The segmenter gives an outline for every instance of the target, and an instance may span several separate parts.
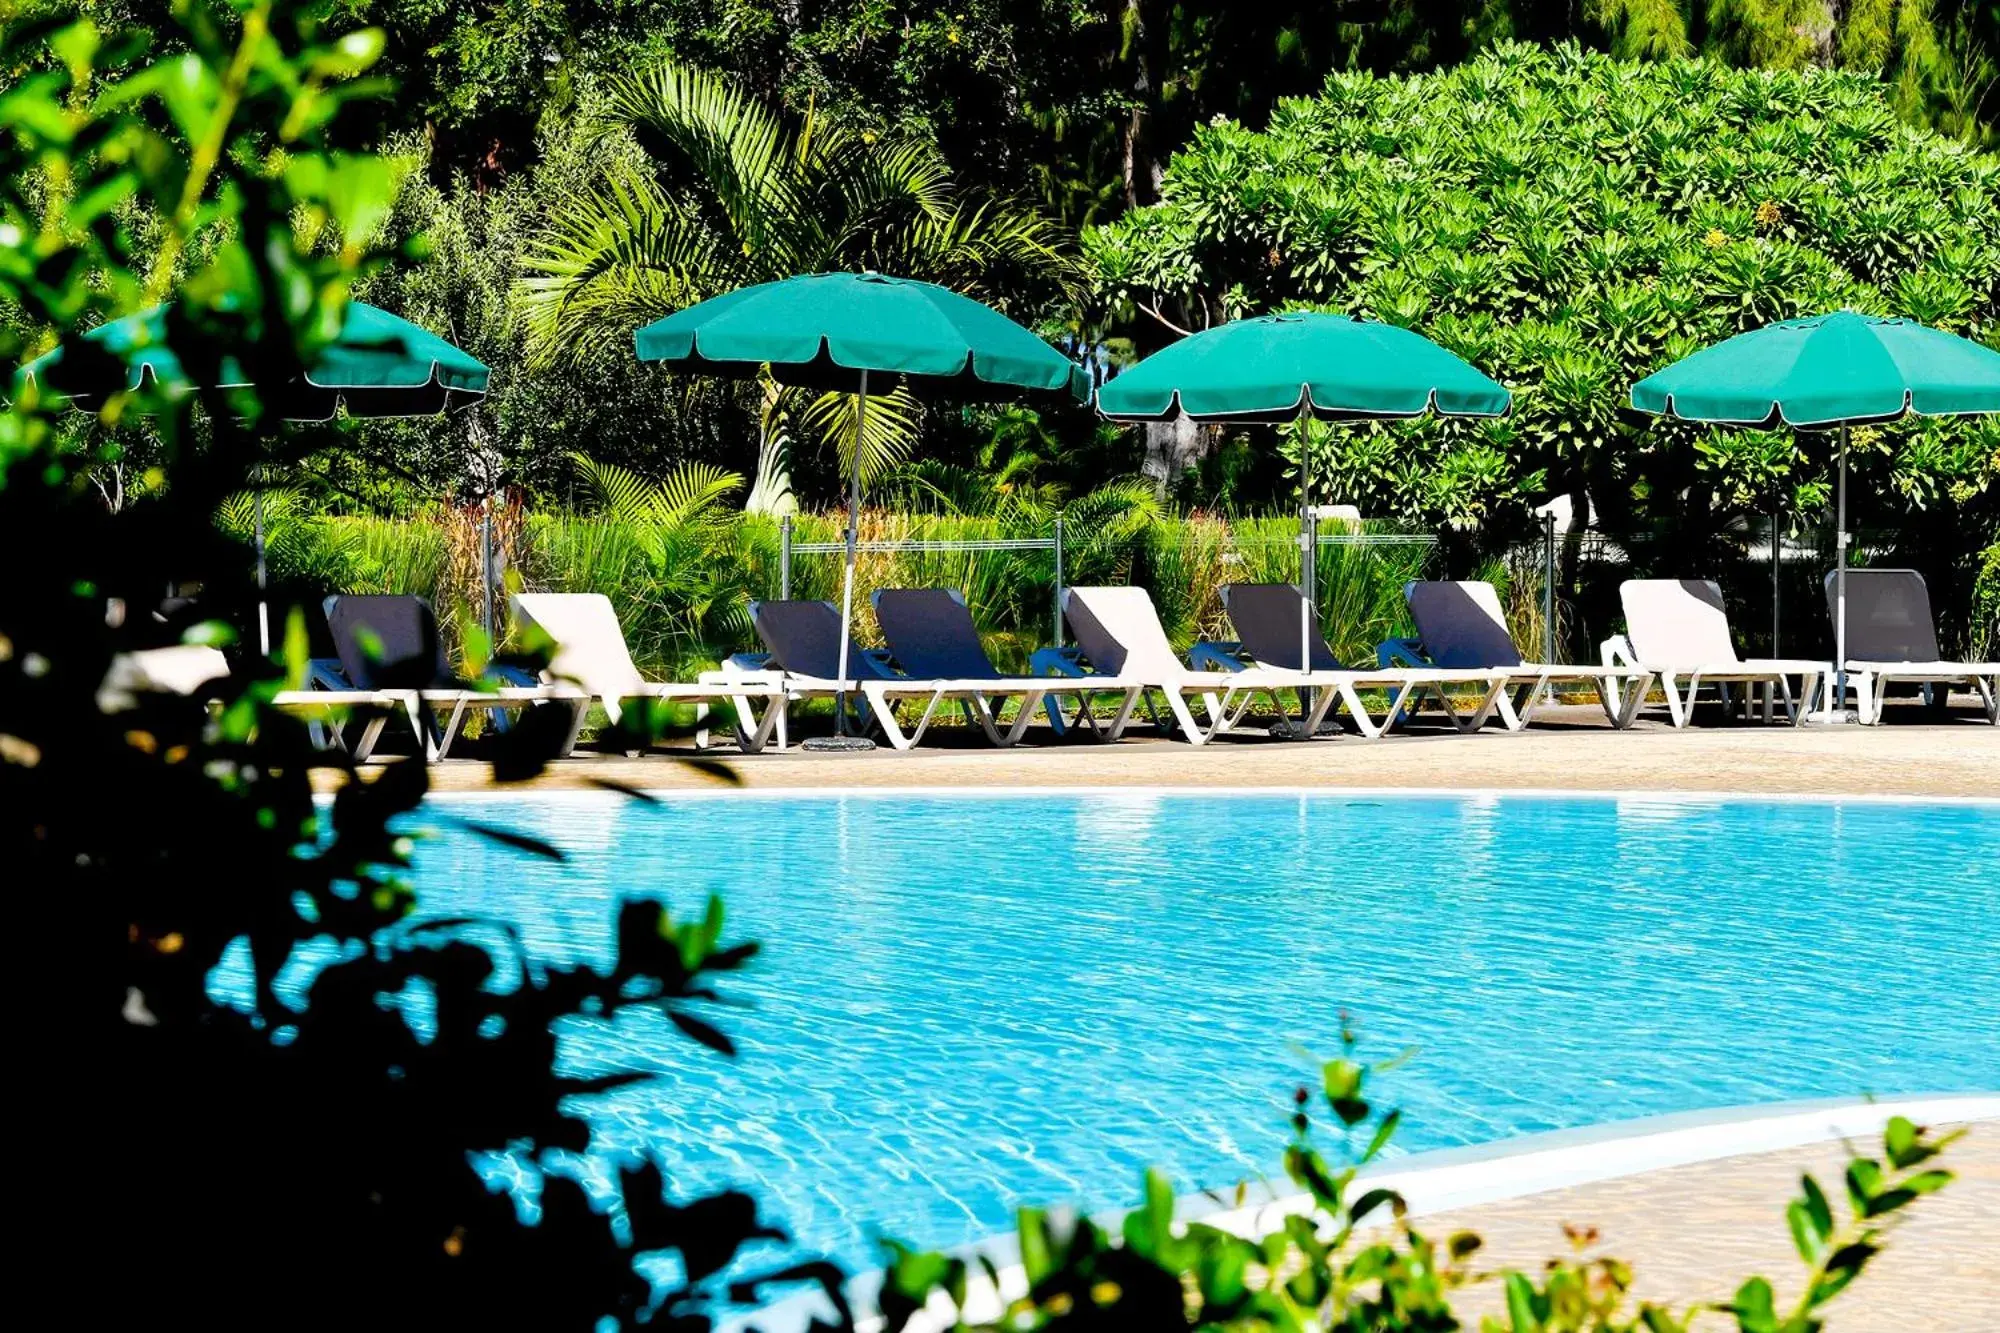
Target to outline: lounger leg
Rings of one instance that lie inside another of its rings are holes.
[[[1667,698],[1672,725],[1677,729],[1685,727],[1690,719],[1695,692],[1699,681],[1698,675],[1691,677],[1684,704],[1673,672],[1662,673],[1661,680]]]
[[[1599,696],[1607,715],[1615,729],[1622,730],[1629,729],[1635,722],[1655,679],[1654,675],[1649,674],[1628,680],[1622,700],[1615,678],[1599,678]],[[1612,707],[1613,703],[1618,703],[1615,713]]]
[[[2000,677],[1988,678],[1980,676],[1973,676],[1970,681],[1984,708],[1989,724],[2000,725]]]
[[[1015,722],[1009,727],[1000,743],[1007,748],[1019,744],[1045,697],[1040,690],[1030,690],[1021,695],[1021,703]]]
[[[454,700],[451,712],[439,735],[435,751],[432,757],[434,761],[441,760],[447,755],[450,746],[460,733],[467,709],[467,700],[461,697]]]
[[[362,734],[351,753],[355,762],[359,763],[368,761],[387,723],[389,715],[387,711],[377,710],[363,726]],[[341,728],[336,728],[335,735],[339,736]]]
[[[1109,725],[1098,732],[1106,741],[1117,741],[1121,738],[1142,698],[1146,693],[1144,687],[1135,687],[1127,690]]]
[[[1192,745],[1204,745],[1210,738],[1194,717],[1185,699],[1178,690],[1167,688],[1162,691],[1169,711],[1177,723],[1182,734]]]
[[[1316,690],[1312,709],[1306,724],[1305,734],[1309,737],[1316,736],[1327,715],[1339,698],[1338,691],[1331,686],[1322,686]]]
[[[901,751],[910,749],[914,741],[902,731],[895,718],[893,703],[881,692],[881,686],[863,683],[861,687],[863,695],[867,699],[874,722],[880,727],[885,738],[894,749]],[[933,695],[930,706],[935,707],[939,696]],[[923,721],[928,722],[930,710],[926,710]]]
[[[1501,678],[1492,682],[1478,707],[1461,730],[1470,733],[1476,733],[1482,730],[1485,724],[1496,710],[1504,701],[1508,687],[1505,679]],[[1535,695],[1530,693],[1530,709]]]
[[[997,747],[1004,744],[997,726],[996,711],[983,696],[970,696],[963,700],[974,723],[983,731],[990,743]],[[921,738],[944,699],[944,694],[941,689],[932,699],[913,734],[913,744]]]

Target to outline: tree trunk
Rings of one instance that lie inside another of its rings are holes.
[[[1164,495],[1170,484],[1201,459],[1206,451],[1209,433],[1187,416],[1181,416],[1170,422],[1155,422],[1145,424],[1146,455],[1141,474],[1154,481],[1156,493]]]
[[[789,478],[790,425],[778,406],[779,386],[766,378],[761,385],[763,398],[759,421],[759,443],[757,463],[751,490],[745,502],[746,512],[779,517],[797,512],[797,506]]]
[[[1147,46],[1148,33],[1143,0],[1125,0],[1126,41],[1134,65],[1130,90],[1131,103],[1121,137],[1124,198],[1127,209],[1134,209],[1157,201],[1162,171],[1150,148],[1149,123],[1154,92]]]

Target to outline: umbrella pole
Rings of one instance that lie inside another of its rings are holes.
[[[1848,688],[1846,646],[1847,618],[1847,577],[1849,534],[1847,530],[1847,482],[1849,427],[1844,421],[1840,428],[1839,473],[1837,496],[1836,575],[1836,661],[1837,695],[1829,711],[1844,717],[1847,706]]]
[[[836,697],[836,732],[832,738],[816,738],[805,743],[806,749],[851,750],[874,749],[873,743],[861,736],[851,735],[848,729],[847,697],[849,685],[853,594],[857,559],[858,519],[861,496],[861,456],[864,438],[865,412],[868,395],[868,371],[862,370],[856,397],[856,424],[852,455],[848,522],[846,534],[841,614],[841,630]]]
[[[267,600],[265,594],[267,586],[267,571],[263,497],[261,489],[253,491],[255,563],[256,580],[259,593],[257,606],[260,656],[269,657],[270,641]]]
[[[1315,540],[1311,529],[1310,444],[1306,410],[1302,408],[1297,423],[1301,456],[1301,502],[1298,539],[1301,556],[1301,610],[1300,621],[1301,671],[1310,672],[1310,619],[1315,596],[1316,562]]]

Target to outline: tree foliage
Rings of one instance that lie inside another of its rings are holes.
[[[588,190],[555,205],[523,258],[520,293],[531,358],[545,366],[631,358],[632,331],[679,308],[739,287],[805,273],[869,270],[934,281],[1029,318],[1038,312],[1022,306],[1074,268],[1057,228],[1038,212],[1002,197],[959,187],[937,150],[922,141],[840,129],[809,117],[795,125],[737,87],[705,71],[670,61],[608,80],[596,129],[630,143]],[[866,472],[877,472],[908,452],[917,423],[915,402],[900,390],[884,395],[857,445],[852,407],[838,396],[823,397],[801,416],[845,457],[859,447]],[[762,426],[766,455],[786,438],[776,386],[767,386]],[[789,491],[782,468],[767,457],[758,466],[777,492]],[[783,495],[765,495],[760,508],[777,508]]]
[[[1828,440],[1786,432],[1698,431],[1623,411],[1629,384],[1699,346],[1770,321],[1846,307],[1900,314],[1978,338],[2000,333],[2000,162],[1899,122],[1875,80],[1832,71],[1738,71],[1704,59],[1632,64],[1578,49],[1508,45],[1447,71],[1408,78],[1337,74],[1320,97],[1283,103],[1264,132],[1225,122],[1203,128],[1166,174],[1164,201],[1086,236],[1102,299],[1140,324],[1191,326],[1295,304],[1367,315],[1421,330],[1514,387],[1518,409],[1507,421],[1330,429],[1315,436],[1315,473],[1368,512],[1453,524],[1517,520],[1528,503],[1570,494],[1614,531],[1658,534],[1650,556],[1664,567],[1698,561],[1774,500],[1791,512],[1816,512],[1828,496]],[[2000,436],[1984,421],[1924,422],[1867,434],[1855,468],[1864,526],[1922,510],[1945,529],[1989,522],[2000,477]]]

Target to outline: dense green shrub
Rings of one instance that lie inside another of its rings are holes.
[[[2000,162],[1899,122],[1876,81],[1843,73],[1738,71],[1700,60],[1631,64],[1576,49],[1509,45],[1450,70],[1404,79],[1336,74],[1321,97],[1282,103],[1263,132],[1223,121],[1200,130],[1167,171],[1164,201],[1086,236],[1102,297],[1148,324],[1148,308],[1182,328],[1291,304],[1333,308],[1420,328],[1517,390],[1517,414],[1493,425],[1438,422],[1328,430],[1315,441],[1315,473],[1366,511],[1447,523],[1517,523],[1525,505],[1555,494],[1585,500],[1613,531],[1648,530],[1663,561],[1731,541],[1743,518],[1779,498],[1787,510],[1814,514],[1827,502],[1829,446],[1826,437],[1661,425],[1621,410],[1630,383],[1700,345],[1769,321],[1846,306],[1899,313],[1978,338],[2000,334]],[[2000,428],[1978,421],[1892,427],[1856,459],[1857,524],[1893,528],[1922,511],[1992,512],[2000,471]]]

